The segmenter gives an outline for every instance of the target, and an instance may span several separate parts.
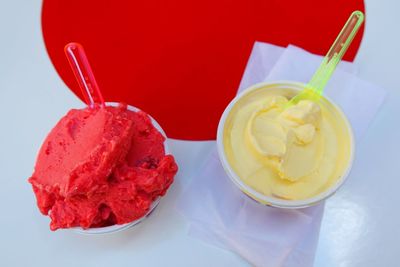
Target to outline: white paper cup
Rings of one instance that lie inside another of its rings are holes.
[[[301,83],[289,81],[275,81],[273,82],[265,82],[256,84],[248,88],[234,98],[228,105],[223,113],[219,122],[217,133],[217,148],[220,160],[223,167],[233,183],[243,192],[250,197],[260,203],[263,204],[280,208],[285,208],[292,209],[308,207],[316,204],[326,199],[331,196],[343,185],[349,174],[353,163],[355,147],[353,132],[351,126],[342,110],[331,100],[329,98],[325,97],[328,101],[338,112],[342,117],[349,132],[351,146],[350,151],[351,155],[349,161],[348,166],[343,174],[334,185],[333,185],[325,191],[311,198],[299,200],[287,200],[264,195],[249,186],[243,182],[230,165],[227,159],[225,152],[223,139],[226,119],[237,101],[249,93],[262,88],[263,90],[284,88],[297,90],[299,91],[303,89],[305,85]]]
[[[80,227],[65,228],[65,231],[69,229],[81,234],[88,235],[94,235],[114,233],[122,231],[130,228],[137,225],[141,222],[146,218],[151,215],[152,211],[156,208],[159,203],[161,197],[159,197],[151,204],[150,208],[146,214],[140,218],[129,223],[119,225],[117,224],[105,227],[100,227],[84,229]],[[167,142],[167,137],[164,131],[156,120],[149,115],[150,118],[154,127],[162,134],[165,138],[164,144],[165,154],[169,154],[170,152]],[[128,105],[128,109],[132,111],[137,112],[141,110],[133,106]],[[106,104],[109,106],[118,106],[119,103],[110,102]]]

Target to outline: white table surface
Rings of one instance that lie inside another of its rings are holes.
[[[116,234],[96,237],[79,235],[68,231],[50,232],[48,219],[40,214],[36,206],[34,196],[27,179],[31,174],[36,154],[45,136],[55,123],[72,107],[83,106],[66,87],[55,71],[45,51],[40,24],[41,0],[19,0],[7,1],[1,0],[0,5],[0,115],[1,121],[0,142],[0,209],[1,213],[0,228],[0,266],[210,266],[248,266],[247,262],[231,252],[219,249],[187,236],[188,224],[173,207],[178,195],[189,182],[190,177],[211,147],[211,142],[195,142],[169,141],[180,168],[175,183],[152,216],[136,228]],[[400,175],[398,170],[400,163],[400,86],[398,82],[400,55],[399,51],[400,35],[400,0],[366,0],[367,24],[363,42],[356,60],[360,67],[359,76],[384,87],[389,93],[388,99],[372,124],[366,136],[360,145],[352,176],[341,190],[327,202],[314,266],[363,266],[399,266],[400,214],[398,206],[400,202]]]

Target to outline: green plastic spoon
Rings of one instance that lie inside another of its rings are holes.
[[[364,20],[364,14],[360,11],[354,11],[349,18],[344,26],[333,44],[312,78],[303,90],[297,95],[290,100],[286,106],[287,107],[291,106],[297,103],[301,100],[307,99],[309,100],[318,101],[323,94],[323,90],[328,81],[336,68],[337,65],[341,60],[354,38],[357,32],[362,24]]]

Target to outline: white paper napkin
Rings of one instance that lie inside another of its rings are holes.
[[[264,206],[249,198],[237,189],[235,185],[229,180],[221,165],[215,148],[214,148],[183,194],[178,199],[177,208],[190,222],[190,235],[216,246],[235,252],[256,266],[280,266],[291,267],[312,266],[319,235],[319,230],[324,208],[323,204],[309,208],[297,210],[285,210]],[[314,55],[294,46],[283,48],[263,43],[256,42],[254,46],[241,82],[239,91],[261,81],[278,80],[291,80],[305,82],[309,80],[321,61],[322,57]],[[385,91],[367,82],[361,80],[355,76],[356,69],[352,63],[343,62],[339,66],[327,87],[326,92],[343,110],[349,118],[354,130],[356,141],[360,140],[385,98]]]

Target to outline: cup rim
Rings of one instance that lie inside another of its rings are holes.
[[[154,210],[160,202],[161,197],[159,197],[153,201],[147,213],[138,219],[128,223],[122,224],[115,224],[110,226],[102,227],[91,228],[85,229],[81,227],[75,227],[64,229],[65,230],[71,230],[77,233],[85,235],[94,235],[114,233],[122,231],[130,228],[138,224],[148,217]],[[167,136],[165,132],[157,121],[150,115],[146,113],[149,117],[153,125],[163,136],[165,138],[164,145],[165,154],[169,154],[170,150],[167,141]],[[127,109],[135,112],[142,111],[142,110],[136,107],[131,105],[127,105]],[[114,102],[106,102],[106,105],[116,107],[120,105],[120,103]]]
[[[223,134],[226,120],[231,110],[237,102],[240,99],[251,92],[261,88],[269,86],[280,87],[285,86],[291,89],[300,90],[306,85],[300,82],[281,80],[276,80],[278,81],[264,82],[255,84],[247,88],[237,95],[228,105],[225,109],[219,121],[217,132],[217,149],[219,158],[224,169],[233,183],[245,194],[259,203],[270,206],[287,209],[295,209],[308,207],[316,204],[332,196],[344,183],[347,179],[352,167],[354,160],[354,156],[355,146],[353,130],[346,116],[340,107],[333,101],[329,97],[325,96],[329,103],[333,105],[343,118],[349,132],[350,144],[350,158],[346,169],[338,181],[333,186],[313,197],[300,200],[285,200],[267,196],[255,190],[243,182],[230,165],[226,157],[223,142]]]

